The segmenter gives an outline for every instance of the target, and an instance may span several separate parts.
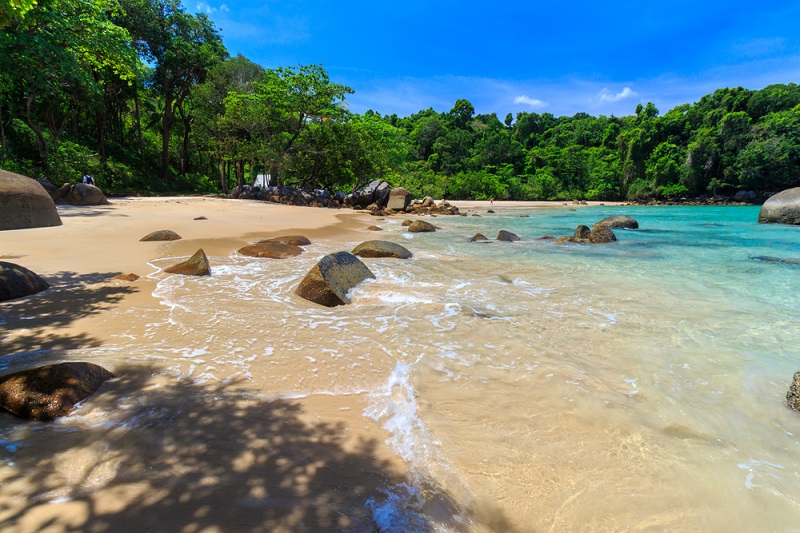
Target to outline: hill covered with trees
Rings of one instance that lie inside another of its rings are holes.
[[[241,56],[230,57],[217,30],[206,16],[188,14],[177,0],[37,0],[17,0],[0,12],[0,168],[61,183],[90,172],[107,190],[153,192],[224,192],[234,185],[251,182],[257,173],[270,173],[279,184],[349,192],[374,179],[383,179],[421,195],[459,199],[668,199],[749,189],[768,193],[800,185],[800,87],[793,82],[759,89],[725,88],[661,114],[652,103],[640,104],[626,117],[524,113],[504,116],[476,114],[471,102],[459,99],[447,113],[426,109],[408,117],[386,116],[372,110],[360,115],[347,111],[346,98],[354,90],[331,80],[321,65],[266,69]]]

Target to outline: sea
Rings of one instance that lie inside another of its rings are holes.
[[[121,387],[113,402],[86,403],[75,416],[49,425],[0,424],[5,475],[27,464],[26,476],[36,476],[36,467],[24,458],[36,456],[36,443],[63,441],[61,468],[68,469],[70,446],[88,447],[108,460],[37,496],[63,502],[113,481],[121,466],[110,436],[179,424],[184,436],[159,436],[157,449],[142,435],[140,465],[179,478],[197,456],[179,450],[214,447],[202,435],[221,408],[250,448],[250,457],[241,450],[212,450],[237,456],[228,468],[257,468],[259,451],[268,454],[258,424],[281,425],[248,411],[256,401],[277,402],[315,397],[336,401],[357,396],[365,408],[354,416],[381,431],[392,454],[405,464],[406,476],[362,497],[368,522],[330,523],[330,530],[375,531],[800,531],[800,414],[786,407],[785,397],[794,373],[800,369],[800,227],[757,224],[758,206],[564,206],[549,208],[467,208],[468,216],[443,216],[427,219],[440,228],[434,233],[409,233],[398,216],[375,221],[384,231],[365,232],[362,240],[381,239],[401,244],[414,254],[412,259],[363,259],[375,276],[350,292],[350,305],[325,309],[293,294],[306,272],[325,254],[350,249],[360,242],[313,242],[302,255],[285,261],[237,256],[211,257],[213,276],[197,278],[165,274],[162,269],[181,258],[154,259],[149,266],[160,308],[120,317],[120,334],[103,346],[73,349],[64,359],[86,359],[117,369],[127,366],[148,369],[140,379],[156,376],[161,380],[129,394]],[[572,235],[578,224],[590,225],[611,215],[632,215],[640,228],[615,230],[617,241],[607,244],[560,244],[539,237]],[[236,491],[239,504],[257,508],[277,503],[262,494]],[[212,486],[224,473],[205,472],[197,486]],[[518,242],[494,241],[500,229],[518,234]],[[95,440],[69,436],[87,428],[97,429]],[[170,388],[172,401],[153,402],[154,395]],[[486,243],[469,240],[476,232],[490,237]],[[370,469],[352,455],[353,469]],[[32,362],[48,354],[21,354]],[[335,438],[335,426],[318,443]],[[312,448],[308,464],[324,451]]]

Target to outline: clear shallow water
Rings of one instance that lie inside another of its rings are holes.
[[[144,324],[121,334],[117,344],[70,354],[69,358],[87,357],[106,366],[148,365],[167,382],[179,378],[198,383],[235,383],[261,398],[361,395],[367,399],[364,421],[387,429],[392,449],[409,465],[409,480],[365,504],[383,530],[500,531],[673,529],[707,531],[740,530],[793,530],[800,519],[799,415],[782,405],[791,376],[800,366],[798,267],[751,257],[800,258],[800,228],[755,224],[758,208],[600,207],[578,209],[500,210],[493,216],[436,218],[442,229],[434,234],[407,234],[399,218],[380,222],[386,231],[364,236],[401,242],[416,254],[410,261],[365,259],[377,278],[353,290],[351,306],[329,309],[311,305],[292,294],[299,280],[323,254],[353,247],[315,242],[304,255],[284,262],[238,257],[214,257],[212,278],[165,276],[159,269],[175,262],[171,258],[151,263],[163,309],[130,320]],[[578,224],[590,225],[611,214],[628,214],[639,220],[640,230],[616,230],[618,242],[602,246],[556,245],[536,237],[570,235]],[[80,415],[95,424],[136,424],[143,412],[99,406]],[[517,243],[467,243],[476,231],[493,237],[502,228],[522,236]],[[2,438],[18,456],[27,446],[18,429],[5,429]],[[149,416],[147,424],[158,426],[160,418]]]

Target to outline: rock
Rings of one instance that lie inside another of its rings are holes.
[[[378,180],[374,180],[364,188],[352,194],[345,198],[345,202],[353,206],[358,206],[365,207],[376,202],[380,205],[385,205],[385,201],[380,201],[387,199],[390,189],[388,183]]]
[[[367,229],[371,231],[383,231],[383,229],[378,226],[372,225],[367,228]]]
[[[561,244],[574,242],[574,237],[570,236],[564,236],[554,240],[555,245],[556,244]]]
[[[426,196],[423,200],[421,205],[423,206],[421,207],[427,208],[432,207],[435,203],[434,199],[430,196]]]
[[[281,236],[259,241],[258,244],[265,243],[280,243],[295,246],[306,246],[311,244],[310,240],[304,236],[298,235],[289,235],[285,236]]]
[[[792,382],[786,396],[786,400],[788,407],[796,411],[800,411],[800,371],[794,373]]]
[[[337,252],[325,256],[312,268],[301,282],[296,290],[296,294],[310,301],[326,306],[331,307],[350,303],[346,293],[366,279],[375,277],[368,267],[355,256],[346,252]]]
[[[800,224],[800,187],[797,187],[785,190],[769,198],[763,205],[758,216],[758,223],[775,223],[796,225]]]
[[[23,297],[35,294],[45,290],[51,286],[45,280],[35,273],[19,265],[12,263],[0,261],[0,301],[4,301]]]
[[[605,224],[596,224],[591,231],[588,239],[591,244],[598,244],[609,243],[617,240],[615,234],[609,226]]]
[[[554,235],[546,234],[538,238],[538,240],[551,240],[555,239]]]
[[[579,225],[576,229],[574,233],[573,237],[575,241],[584,240],[588,240],[591,234],[591,230],[588,226],[584,225]]]
[[[767,262],[778,263],[792,266],[796,267],[800,267],[800,259],[792,258],[784,258],[769,256],[751,256],[750,259],[762,261]]]
[[[526,214],[523,214],[518,216],[521,218],[530,218],[530,215]]]
[[[625,215],[620,215],[616,216],[609,216],[596,223],[595,225],[604,224],[611,228],[630,229],[638,229],[639,226],[637,221],[632,217]]]
[[[71,362],[40,367],[0,377],[0,407],[9,412],[22,418],[45,421],[70,414],[78,404],[94,394],[105,381],[114,377],[112,373],[100,366],[84,362]]]
[[[412,223],[412,221],[408,219],[405,220],[404,219],[401,225],[401,226],[406,227],[411,225]]]
[[[44,188],[33,179],[17,174],[0,170],[0,222],[0,230],[9,230],[58,226],[62,224],[53,200]]]
[[[486,213],[490,214],[494,214],[495,212],[494,210],[490,209],[486,211],[488,212]]]
[[[35,181],[37,181],[45,190],[51,198],[56,204],[62,201],[61,193],[58,187],[48,180],[44,179],[39,179]]]
[[[490,240],[487,237],[480,233],[476,233],[470,240],[470,242],[482,241],[486,241]]]
[[[139,240],[140,242],[151,241],[169,241],[180,240],[182,237],[175,232],[171,230],[160,230],[150,233]]]
[[[265,258],[282,259],[299,255],[303,253],[303,249],[298,246],[276,242],[260,242],[255,244],[249,245],[239,249],[238,253],[245,256]]]
[[[511,232],[505,230],[501,230],[498,234],[497,239],[499,241],[512,242],[521,240],[519,236]]]
[[[78,206],[108,205],[109,203],[102,191],[95,186],[90,184],[78,183],[73,186],[68,195],[64,197],[65,201],[73,205]]]
[[[198,276],[204,276],[211,275],[210,267],[206,256],[203,250],[199,249],[194,255],[184,262],[177,264],[164,270],[166,272],[176,274]]]
[[[413,195],[408,191],[401,187],[391,189],[388,198],[387,208],[399,211],[405,211],[406,207],[408,207],[413,199]]]
[[[408,227],[408,231],[413,233],[422,232],[436,232],[436,227],[426,221],[418,220],[411,223]]]
[[[196,217],[192,220],[200,221],[201,220],[208,220],[207,217],[203,216],[198,216],[200,217]]]
[[[392,257],[402,259],[412,258],[413,254],[403,246],[391,242],[379,240],[373,240],[364,242],[358,245],[352,250],[352,254],[357,256],[373,258],[388,257]]]
[[[135,281],[137,280],[141,277],[133,273],[128,273],[130,274],[121,274],[117,275],[112,278],[113,279],[125,281]]]

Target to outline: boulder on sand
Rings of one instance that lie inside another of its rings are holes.
[[[73,186],[68,194],[64,196],[64,200],[73,205],[78,206],[108,205],[109,203],[107,199],[101,190],[95,186],[90,184],[78,183]]]
[[[281,236],[258,241],[258,243],[278,243],[290,245],[295,246],[306,246],[311,244],[311,242],[307,237],[299,235],[289,235],[285,236]]]
[[[390,257],[405,259],[411,258],[413,254],[403,246],[388,241],[376,240],[372,240],[361,243],[352,250],[352,254],[357,256],[373,258]]]
[[[410,204],[413,199],[413,195],[408,191],[401,187],[391,189],[388,199],[387,208],[397,211],[404,211]]]
[[[37,274],[19,265],[12,263],[0,261],[0,301],[5,301],[35,294],[44,290],[51,286]]]
[[[329,307],[350,304],[346,293],[366,279],[375,277],[368,267],[355,256],[347,252],[337,252],[325,256],[312,268],[300,283],[295,292],[304,299]]]
[[[769,198],[762,206],[758,216],[758,223],[775,223],[796,225],[800,224],[800,187],[797,187],[785,190]]]
[[[68,415],[74,410],[77,404],[94,394],[105,381],[114,377],[112,373],[100,366],[84,362],[70,362],[35,368],[0,377],[0,408],[22,418],[44,421]]]
[[[601,224],[606,225],[611,228],[626,229],[638,229],[639,226],[637,221],[632,217],[625,215],[619,215],[615,216],[610,216],[603,219],[596,223],[596,226]]]
[[[177,264],[164,270],[164,272],[184,275],[201,276],[211,275],[210,268],[206,255],[202,249],[199,249],[194,255],[184,262]]]
[[[413,233],[422,232],[435,232],[436,230],[435,226],[425,221],[420,220],[416,220],[411,223],[408,227],[408,231]]]
[[[303,249],[298,246],[276,242],[260,242],[255,244],[246,246],[238,250],[239,254],[251,257],[255,257],[281,259],[299,255],[303,253]]]
[[[150,233],[139,240],[140,242],[153,241],[169,241],[180,240],[182,237],[175,232],[171,230],[160,230]]]
[[[53,200],[46,190],[36,180],[0,169],[0,230],[8,230],[56,226],[63,225]]]

